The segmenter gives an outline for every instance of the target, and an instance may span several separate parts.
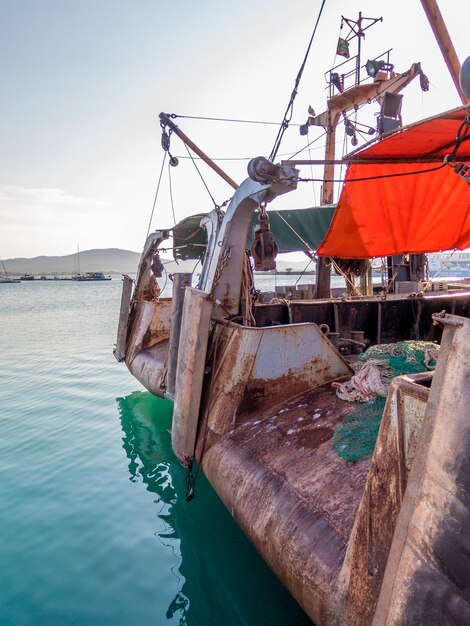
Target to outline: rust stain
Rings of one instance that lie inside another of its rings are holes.
[[[304,392],[287,401],[278,400],[277,404],[265,410],[252,412],[243,423],[227,434],[207,442],[202,464],[205,474],[255,546],[316,623],[327,623],[332,610],[337,581],[369,468],[368,460],[349,465],[333,451],[330,442],[336,427],[353,407],[338,399],[328,384],[318,389]]]
[[[311,386],[311,382],[309,376],[309,371],[302,374],[294,374],[290,369],[287,373],[275,379],[255,379],[249,380],[246,386],[243,398],[239,406],[237,413],[239,420],[243,422],[246,418],[256,412],[263,411],[275,405],[287,397],[293,397],[308,390]],[[326,365],[324,367],[315,371],[325,372],[325,378],[328,378],[329,367]]]
[[[412,456],[414,452],[413,440],[419,436],[422,418],[429,390],[413,382],[413,377],[403,377],[393,382],[384,412],[374,454],[371,463],[370,471],[350,541],[350,545],[343,570],[343,588],[345,595],[345,618],[347,623],[365,625],[370,624],[373,618],[391,545],[397,518],[401,507],[409,470],[405,460],[406,454]],[[413,413],[408,428],[411,434],[411,441],[405,439],[405,422],[407,415],[404,411],[405,396],[414,400],[420,412],[420,418]],[[416,375],[417,380],[424,379],[422,375]]]
[[[286,434],[289,438],[289,444],[298,447],[302,447],[306,449],[317,449],[321,444],[330,440],[334,433],[334,429],[323,427],[315,428],[308,430],[301,427],[291,434],[288,430]]]

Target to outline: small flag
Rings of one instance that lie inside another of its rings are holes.
[[[349,45],[348,41],[340,37],[338,40],[337,49],[336,54],[344,57],[348,58],[350,57],[349,50]]]

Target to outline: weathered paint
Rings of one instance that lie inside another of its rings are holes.
[[[128,328],[130,309],[129,309],[131,300],[133,285],[132,279],[128,276],[124,274],[123,279],[123,285],[121,297],[121,301],[119,319],[118,325],[116,346],[114,352],[115,358],[120,362],[124,360],[126,355]]]
[[[218,232],[212,255],[207,260],[208,267],[202,277],[201,288],[207,293],[213,294],[215,301],[220,303],[225,313],[237,315],[239,311],[240,289],[248,230],[251,224],[253,214],[261,202],[268,202],[277,196],[291,191],[296,188],[294,170],[287,165],[282,171],[282,177],[278,180],[265,185],[248,178],[237,189],[229,204],[223,221]]]
[[[398,514],[400,510],[417,441],[420,432],[432,377],[431,372],[395,378],[390,387],[365,489],[361,501],[336,591],[338,623],[346,623],[351,626],[367,626],[373,619]]]
[[[348,463],[333,451],[330,440],[343,418],[354,406],[338,399],[329,386],[306,392],[263,411],[256,412],[243,424],[219,437],[212,444],[208,440],[202,462],[204,472],[236,520],[259,552],[307,612],[318,625],[329,624],[334,616],[334,596],[351,531],[369,470],[370,460]]]
[[[132,310],[132,323],[130,333],[128,340],[128,347],[126,355],[126,365],[130,365],[138,353],[148,349],[169,338],[170,333],[171,315],[172,306],[171,299],[167,298],[149,302],[143,301],[134,302]]]
[[[167,363],[168,341],[170,331],[172,304],[170,299],[162,299],[157,301],[149,302],[142,301],[133,303],[133,312],[126,352],[126,364],[129,370],[142,385],[151,392],[160,397],[165,397],[165,384]]]
[[[470,624],[470,418],[470,362],[467,355],[470,342],[470,320],[446,314],[434,316],[444,325],[443,337],[423,424],[402,507],[399,515],[373,625],[439,624],[454,625]]]
[[[172,430],[172,447],[175,454],[182,464],[188,466],[194,455],[202,388],[205,371],[206,355],[213,303],[204,292],[187,287],[185,293],[179,347],[179,356],[176,377],[174,406]]]
[[[128,365],[129,370],[136,379],[150,392],[160,397],[166,397],[166,380],[167,364],[168,340],[164,340],[149,348],[138,353]]]
[[[178,458],[186,465],[195,453],[209,479],[246,534],[317,625],[370,625],[380,590],[376,624],[437,623],[439,611],[446,607],[443,623],[468,623],[468,436],[462,415],[468,410],[468,366],[463,379],[458,364],[466,358],[463,346],[470,337],[447,349],[448,355],[459,349],[458,357],[446,357],[450,372],[442,372],[431,387],[439,412],[432,427],[426,422],[419,430],[428,391],[419,377],[401,378],[393,384],[372,462],[347,463],[331,449],[330,438],[353,405],[341,401],[322,384],[351,374],[347,364],[314,324],[326,323],[332,331],[348,337],[352,331],[365,330],[365,338],[372,343],[413,337],[438,338],[430,315],[444,308],[465,315],[470,315],[469,293],[406,298],[400,295],[381,300],[290,302],[289,305],[256,305],[257,328],[211,319],[214,303],[209,294],[194,290],[182,320],[183,335],[177,372],[175,414],[172,439]],[[129,323],[129,350],[125,358],[130,371],[154,394],[165,395],[171,301],[157,300],[153,291],[151,254],[146,258],[140,283],[143,300],[134,295]],[[443,431],[445,406],[461,407],[456,430],[451,435]],[[234,306],[239,294],[226,282],[219,295]],[[432,605],[434,622],[426,621],[426,608]],[[281,322],[285,325],[260,328],[264,323]],[[463,326],[448,315],[445,323]],[[449,442],[443,451],[437,448],[440,441]],[[434,444],[435,461],[427,455]],[[418,478],[426,473],[426,489]],[[419,600],[408,589],[422,592]],[[230,247],[224,238],[225,251],[230,254]],[[215,301],[215,311],[224,309]]]
[[[247,418],[277,403],[281,400],[320,386],[327,382],[351,374],[352,370],[315,324],[304,324],[258,328],[241,326],[233,323],[218,322],[211,340],[211,349],[207,361],[211,373],[207,383],[202,414],[208,421],[208,429],[219,435],[236,427]]]
[[[171,318],[171,330],[168,349],[168,365],[166,385],[166,393],[168,397],[174,398],[176,376],[178,360],[179,345],[185,290],[187,286],[191,286],[192,277],[192,273],[174,273],[173,278],[172,307]]]

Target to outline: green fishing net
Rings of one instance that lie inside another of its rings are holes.
[[[359,356],[354,368],[356,373],[348,382],[343,384],[335,383],[338,397],[348,401],[359,403],[357,407],[346,416],[342,423],[336,430],[332,440],[332,445],[337,454],[348,461],[357,461],[370,457],[374,449],[386,400],[387,390],[392,379],[398,375],[424,372],[435,368],[439,345],[430,342],[418,341],[404,341],[394,344],[384,344],[371,347]]]

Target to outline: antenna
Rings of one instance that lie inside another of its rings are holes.
[[[363,17],[361,12],[359,12],[358,20],[353,20],[342,16],[342,22],[346,23],[349,26],[350,30],[344,41],[348,42],[357,36],[358,42],[358,51],[356,57],[356,86],[360,83],[361,53],[361,39],[365,37],[365,31],[378,22],[382,22],[384,18],[373,18]]]

